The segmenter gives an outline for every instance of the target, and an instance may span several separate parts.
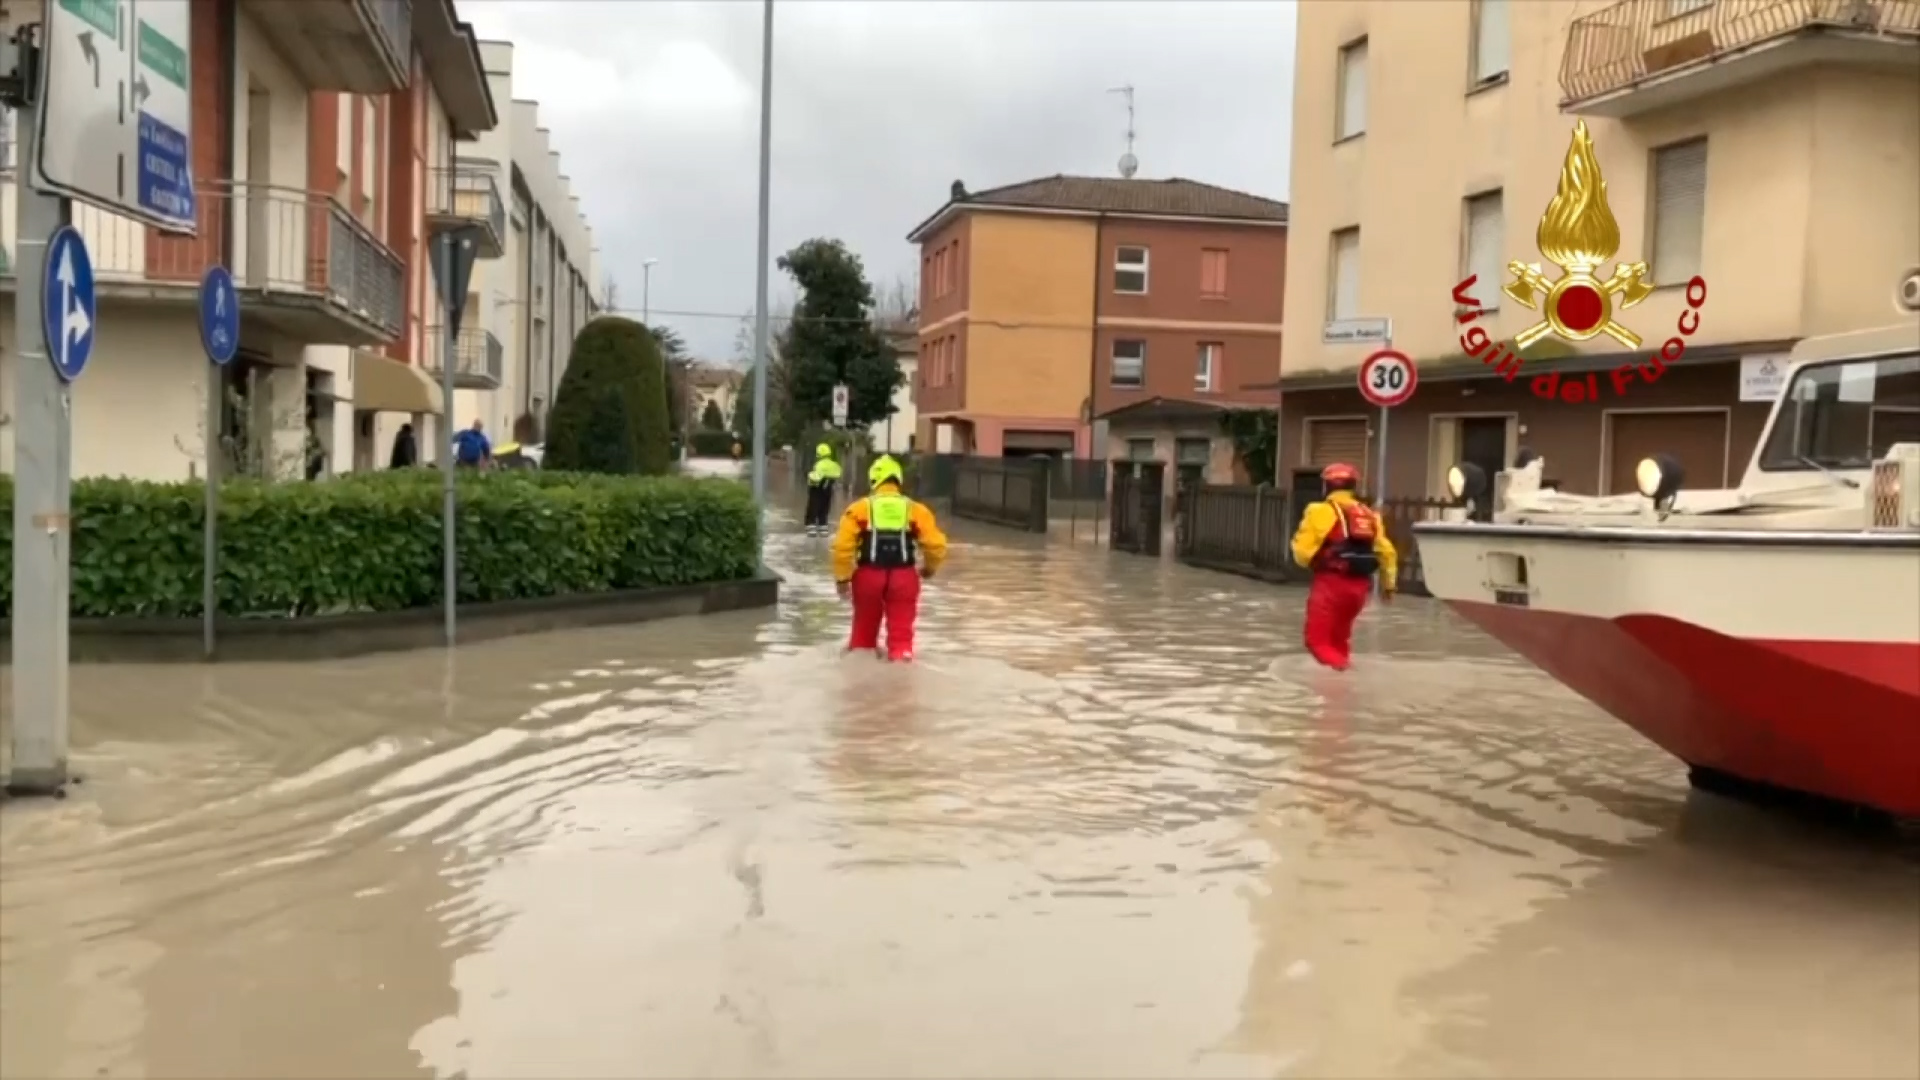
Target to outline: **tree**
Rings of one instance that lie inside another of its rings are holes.
[[[733,411],[729,428],[744,446],[750,447],[753,435],[754,392],[754,381],[750,373],[743,380],[741,387],[734,400]]]
[[[703,429],[711,431],[724,431],[726,427],[725,419],[716,401],[712,399],[708,399],[702,412],[700,424]]]
[[[688,360],[688,351],[683,338],[673,328],[656,326],[649,329],[654,338],[662,359],[669,362]]]
[[[665,474],[669,466],[671,433],[668,422],[664,367],[653,334],[634,320],[611,316],[592,320],[577,336],[549,418],[546,468],[603,473]]]
[[[910,329],[915,325],[918,315],[918,287],[904,275],[897,275],[886,285],[877,289],[873,315],[874,324],[884,331],[896,331]]]
[[[789,412],[783,424],[805,428],[826,423],[831,417],[833,386],[843,382],[849,387],[848,427],[861,429],[883,420],[894,412],[893,395],[904,379],[894,352],[870,319],[876,299],[859,258],[837,240],[817,238],[804,242],[779,258],[777,266],[794,278],[802,294],[781,344],[781,354],[790,363],[785,396]]]

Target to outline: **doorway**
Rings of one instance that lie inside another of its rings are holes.
[[[1506,468],[1508,417],[1468,417],[1459,420],[1459,446],[1458,459],[1478,466],[1487,477],[1491,478]]]

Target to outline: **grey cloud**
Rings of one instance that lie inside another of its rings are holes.
[[[782,0],[775,7],[773,254],[813,236],[838,236],[861,254],[876,282],[915,274],[918,259],[903,235],[940,205],[955,178],[976,189],[1056,173],[1110,175],[1123,148],[1125,109],[1109,87],[1136,86],[1141,176],[1184,176],[1280,198],[1286,195],[1295,12],[1291,3],[1231,2],[849,2]],[[703,355],[723,359],[732,349],[738,318],[754,300],[760,4],[749,2],[678,3],[611,0],[466,0],[461,9],[483,35],[516,43],[516,96],[537,99],[602,250],[603,267],[620,285],[622,307],[639,307],[643,258],[657,257],[650,294],[657,322],[673,326]],[[718,313],[718,318],[664,314],[673,311]]]

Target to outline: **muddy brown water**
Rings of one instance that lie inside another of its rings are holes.
[[[76,762],[88,779],[65,803],[10,804],[0,815],[0,1073],[8,1077],[1172,1077],[1176,1076],[1913,1077],[1920,1074],[1920,868],[1910,850],[1688,792],[1675,764],[1430,603],[1410,602],[1367,616],[1354,673],[1325,677],[1298,658],[1298,592],[986,528],[960,529],[951,572],[929,589],[920,664],[894,667],[837,650],[844,626],[819,543],[782,531],[771,557],[791,578],[780,611],[550,636],[331,664],[76,669]]]

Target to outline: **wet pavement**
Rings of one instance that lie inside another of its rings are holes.
[[[987,527],[959,527],[951,570],[928,590],[920,664],[892,665],[838,651],[845,618],[825,571],[825,550],[783,521],[770,558],[790,579],[779,611],[580,632],[333,664],[76,669],[77,763],[88,779],[65,803],[12,804],[0,813],[0,1074],[10,1077],[964,1077],[1385,1076],[1912,1077],[1920,1074],[1920,862],[1911,850],[1689,793],[1674,763],[1428,602],[1368,614],[1350,676],[1321,675],[1298,656],[1299,592]]]

